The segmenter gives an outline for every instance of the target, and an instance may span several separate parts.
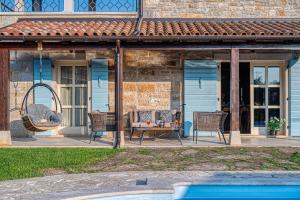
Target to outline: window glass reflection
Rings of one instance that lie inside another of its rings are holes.
[[[84,66],[76,66],[75,71],[75,84],[87,84],[87,68]]]
[[[278,67],[269,67],[268,70],[268,84],[273,85],[279,85],[280,83],[280,68]]]
[[[72,125],[72,109],[70,108],[64,108],[62,109],[63,119],[62,126],[67,127],[71,127]]]
[[[257,106],[264,106],[265,104],[265,88],[254,88],[254,105]]]
[[[61,69],[61,84],[72,84],[72,80],[73,76],[72,71],[72,66],[62,66]]]
[[[83,87],[76,87],[75,90],[75,105],[86,105],[87,103],[87,88]]]
[[[61,90],[60,97],[62,105],[72,105],[72,88],[70,87],[62,87]]]
[[[265,67],[254,67],[254,73],[253,71],[254,80],[254,84],[257,85],[264,85],[265,83]]]
[[[268,95],[269,105],[275,105],[279,106],[280,104],[280,88],[276,88],[278,87],[274,88],[268,88]]]
[[[87,109],[85,108],[76,108],[75,111],[75,126],[86,126],[87,122],[86,124],[87,120]]]
[[[269,120],[272,118],[277,117],[275,118],[280,118],[280,109],[278,108],[274,109],[269,109]]]
[[[254,126],[257,127],[265,127],[265,109],[254,109]]]

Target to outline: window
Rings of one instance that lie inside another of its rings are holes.
[[[0,0],[1,4],[0,5],[0,12],[60,12],[64,10],[64,0]]]
[[[139,0],[70,0],[74,2],[69,2],[69,0],[0,0],[0,12],[60,12],[64,11],[64,4],[69,5],[69,3],[72,3],[71,7],[74,7],[74,12],[131,12],[136,13],[140,7],[139,4]],[[70,9],[69,7],[65,9]]]
[[[280,117],[280,101],[281,97],[280,90],[280,66],[254,66],[253,71],[253,101],[254,107],[253,111],[254,121],[254,127],[266,127],[268,120],[274,117]]]
[[[87,95],[88,97],[87,90],[87,66],[61,66],[60,71],[60,95],[63,111],[63,116],[64,118],[62,126],[67,127],[75,127],[86,126],[87,122]]]
[[[138,0],[74,0],[74,4],[75,12],[123,12],[137,12],[138,8]]]

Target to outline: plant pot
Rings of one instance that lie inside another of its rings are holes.
[[[275,134],[275,130],[270,130],[269,133],[269,135],[274,136]]]
[[[165,126],[165,122],[160,120],[157,121],[159,122],[157,122],[159,127],[164,127]]]
[[[275,130],[275,136],[279,135],[280,130],[279,132],[279,130]]]

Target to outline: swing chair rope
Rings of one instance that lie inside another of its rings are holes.
[[[42,59],[42,50],[39,50],[39,68],[40,66],[39,70],[40,78],[40,83],[42,83],[42,64],[43,66]]]

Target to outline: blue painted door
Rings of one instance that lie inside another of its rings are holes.
[[[289,62],[289,113],[289,134],[292,136],[300,136],[300,61],[296,59],[294,59]]]
[[[52,93],[47,89],[43,87],[36,87],[34,91],[34,103],[37,104],[42,104],[52,109],[53,102],[52,97]],[[51,60],[49,59],[43,59],[42,62],[42,79],[43,83],[47,84],[52,87],[53,87],[53,79],[52,81],[53,73],[52,69]],[[33,76],[34,80],[34,84],[40,82],[40,60],[36,58],[33,62],[34,70]],[[44,132],[38,132],[34,134],[36,135],[52,135],[55,133],[52,131],[46,131]]]
[[[212,112],[216,111],[218,106],[217,97],[217,80],[218,72],[217,63],[212,60],[185,60],[184,65],[184,101],[185,105],[184,120],[184,126],[185,136],[192,136],[193,132],[193,112],[198,111],[208,112]],[[215,133],[209,132],[202,132],[198,135],[205,136],[210,136],[215,135]]]
[[[108,63],[107,59],[95,59],[93,60],[92,61],[91,69],[92,89],[92,111],[94,111],[98,110],[102,112],[108,112],[109,110],[108,95]]]

